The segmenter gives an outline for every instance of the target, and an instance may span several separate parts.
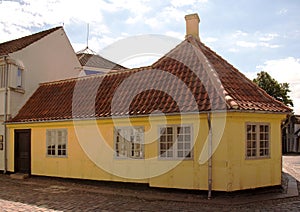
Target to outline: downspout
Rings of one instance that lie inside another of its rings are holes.
[[[207,115],[208,126],[209,130],[208,141],[208,173],[208,199],[211,199],[212,195],[212,132],[211,119],[211,115],[210,111]]]
[[[5,79],[5,90],[4,107],[4,140],[3,144],[4,158],[4,173],[8,172],[7,171],[7,125],[6,127],[7,118],[8,100],[8,82],[9,64],[7,58],[7,56],[4,56],[5,66],[6,64]]]

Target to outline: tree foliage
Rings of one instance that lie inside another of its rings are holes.
[[[290,92],[289,85],[288,83],[279,83],[266,72],[262,71],[256,75],[258,76],[252,81],[255,83],[261,88],[266,91],[269,95],[282,102],[286,105],[288,106],[292,106],[293,108],[293,103],[288,94]]]

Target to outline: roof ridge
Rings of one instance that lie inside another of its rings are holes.
[[[136,72],[140,71],[145,70],[148,68],[154,69],[153,68],[152,66],[145,66],[143,67],[129,69],[113,70],[112,70],[109,72],[108,73],[91,75],[81,76],[71,78],[63,79],[55,81],[45,82],[38,84],[41,86],[51,85],[64,83],[68,82],[84,80],[94,78],[102,78],[113,75],[122,74],[130,72]]]
[[[87,66],[99,68],[112,69],[119,69],[117,70],[123,69],[127,69],[127,68],[111,60],[104,57],[98,53],[94,54],[92,54],[84,52],[78,52],[80,53],[76,53],[78,59],[82,66]]]
[[[36,42],[42,38],[55,31],[59,29],[63,29],[63,27],[62,26],[59,26],[52,28],[38,32],[35,33],[30,35],[25,36],[11,40],[1,43],[0,44],[0,56],[18,51]]]
[[[48,31],[50,32],[55,31],[61,28],[63,28],[62,26],[58,26],[56,27],[55,27],[48,29],[37,32],[36,32],[32,34],[17,38],[12,40],[6,41],[2,43],[0,43],[0,45],[6,43],[12,42],[18,40],[26,38],[37,35],[37,34],[44,33]]]
[[[256,87],[256,89],[260,92],[262,92],[264,97],[268,96],[270,98],[274,100],[278,103],[283,104],[287,109],[291,109],[290,108],[275,98],[269,95],[266,91],[261,88],[250,79],[244,74],[241,72],[220,55],[214,51],[209,47],[205,45],[205,44],[191,36],[194,40],[194,42],[201,44],[202,45],[198,47],[201,48],[201,46],[202,46],[212,53],[212,57],[213,56],[226,66],[229,67],[230,67],[230,69],[240,76],[241,76],[240,79],[243,79],[241,80],[246,81]],[[230,105],[234,100],[234,106],[236,106],[236,103],[234,99],[228,93],[227,89],[224,86],[224,90],[225,90],[227,94],[224,96],[228,96],[228,100],[230,100]],[[187,39],[190,38],[189,36]]]

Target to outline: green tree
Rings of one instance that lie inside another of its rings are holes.
[[[290,92],[289,85],[288,83],[279,83],[266,72],[262,71],[256,75],[258,76],[252,81],[255,83],[261,88],[266,91],[269,95],[282,102],[286,105],[288,106],[292,106],[293,108],[293,103],[288,94]]]

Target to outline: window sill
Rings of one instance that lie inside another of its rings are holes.
[[[68,158],[68,156],[62,156],[50,155],[46,155],[47,158]]]
[[[246,157],[245,160],[250,160],[248,161],[254,160],[267,159],[271,159],[271,157],[269,156],[266,156],[262,157]]]
[[[158,157],[158,160],[163,161],[193,161],[194,158],[168,158]]]
[[[114,159],[117,160],[144,160],[145,158],[144,157],[138,158],[124,157],[115,156]]]
[[[20,87],[14,88],[15,87],[10,87],[10,90],[18,93],[24,94],[25,93],[25,89]]]

